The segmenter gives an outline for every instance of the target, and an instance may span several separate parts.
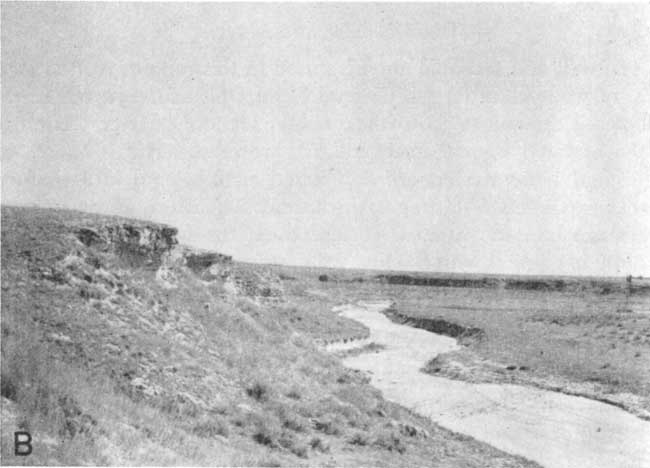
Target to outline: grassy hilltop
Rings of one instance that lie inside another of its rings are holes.
[[[297,287],[294,280],[276,274],[271,268],[233,262],[229,257],[177,245],[175,228],[140,221],[61,210],[2,207],[2,464],[224,465],[307,466],[532,466],[529,462],[503,453],[477,441],[447,431],[386,400],[367,383],[367,377],[343,368],[336,357],[320,351],[318,341],[365,334],[363,326],[336,316],[330,309],[342,298]],[[25,459],[13,457],[13,431],[29,430],[34,438],[34,453]]]

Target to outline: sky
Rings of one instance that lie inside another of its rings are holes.
[[[650,5],[474,4],[328,4],[70,3],[2,3],[1,59],[2,99],[2,203],[62,207],[154,220],[178,226],[180,242],[233,255],[237,260],[304,265],[451,272],[614,276],[650,273]]]

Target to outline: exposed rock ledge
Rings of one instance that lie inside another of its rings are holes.
[[[113,223],[90,227],[81,227],[76,230],[76,237],[86,246],[105,251],[111,251],[134,263],[143,263],[147,265],[159,265],[162,255],[170,250],[178,243],[176,236],[178,232],[176,228],[167,225],[138,223]]]
[[[209,268],[216,264],[226,264],[232,262],[232,257],[227,255],[222,254],[215,252],[193,250],[195,251],[188,251],[185,255],[186,263],[187,267],[197,272],[200,272]]]

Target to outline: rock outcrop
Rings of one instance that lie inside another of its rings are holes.
[[[176,238],[178,230],[171,226],[151,224],[139,224],[134,222],[128,223],[105,224],[93,227],[82,227],[76,230],[76,237],[86,246],[95,248],[101,251],[112,251],[131,263],[158,266],[160,263],[162,255],[172,249],[178,242]]]
[[[161,284],[167,288],[173,288],[177,281],[178,275],[181,269],[186,269],[190,271],[204,282],[226,281],[231,272],[232,257],[221,253],[197,249],[181,245],[177,245],[162,256],[160,266],[158,269],[156,277]]]
[[[232,257],[215,252],[201,251],[195,251],[193,252],[188,252],[185,258],[187,267],[196,272],[201,272],[208,269],[216,264],[227,264],[232,262]]]

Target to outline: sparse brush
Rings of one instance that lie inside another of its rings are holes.
[[[308,426],[307,420],[295,413],[287,407],[282,406],[277,409],[278,416],[283,427],[291,430],[297,432],[304,432],[307,430]]]
[[[257,415],[254,417],[255,421],[255,429],[253,433],[253,440],[262,445],[268,446],[273,448],[278,446],[278,442],[281,432],[276,422],[269,419],[268,415]]]
[[[227,421],[223,418],[217,415],[205,416],[199,419],[199,420],[192,428],[192,432],[198,436],[204,438],[211,438],[218,435],[225,437],[229,437],[229,427]]]
[[[294,454],[302,458],[307,458],[308,454],[307,446],[301,443],[292,435],[292,434],[284,432],[280,437],[278,441],[279,445],[284,448],[289,450]]]

